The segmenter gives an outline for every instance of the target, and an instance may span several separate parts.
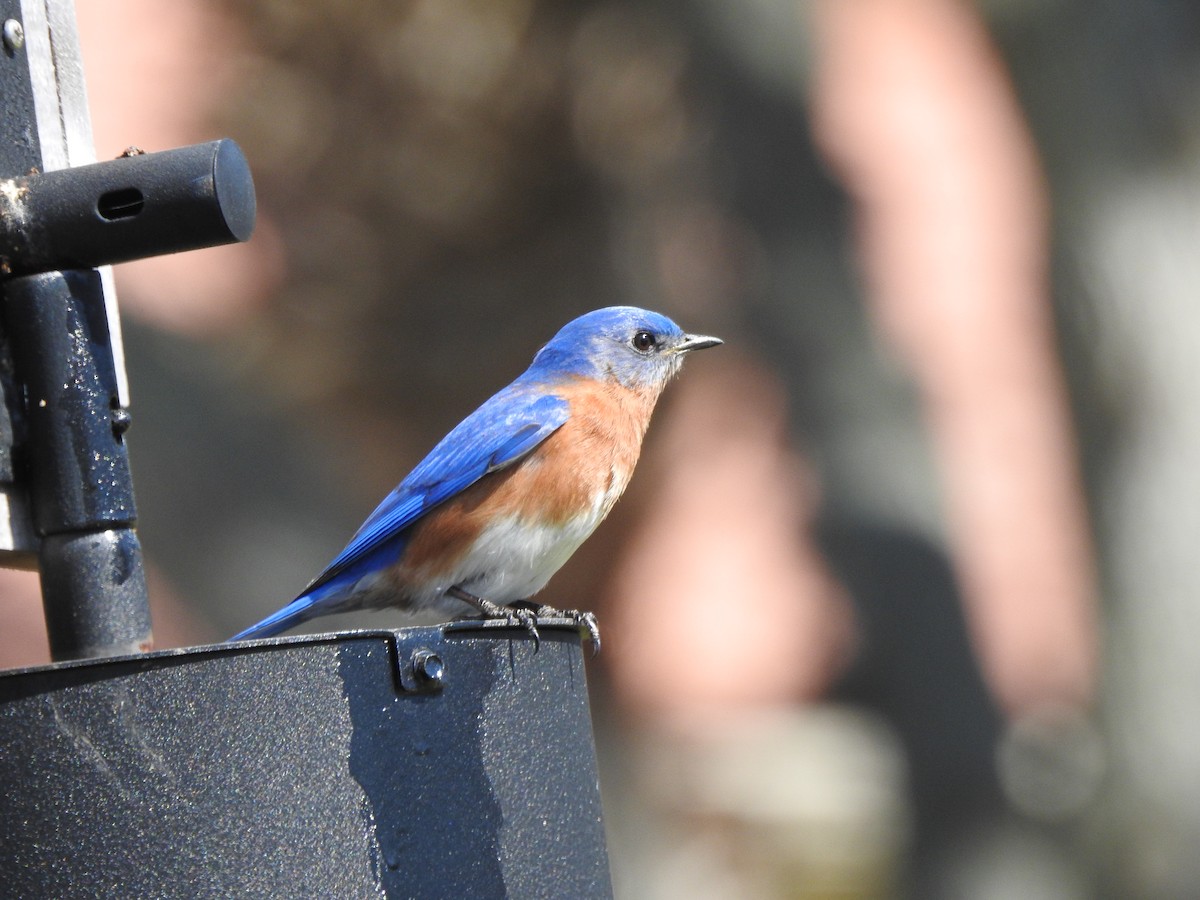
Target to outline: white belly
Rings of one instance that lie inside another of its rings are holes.
[[[424,586],[415,599],[417,606],[461,613],[467,605],[444,595],[447,589],[456,585],[470,593],[502,605],[529,598],[538,593],[606,516],[617,498],[606,493],[600,496],[591,510],[561,526],[547,525],[513,517],[496,521],[482,532],[472,547],[444,581]]]

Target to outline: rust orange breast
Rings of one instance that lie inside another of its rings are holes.
[[[421,580],[452,566],[469,552],[483,530],[498,519],[513,517],[550,526],[560,526],[584,516],[595,516],[596,524],[607,514],[628,483],[639,456],[642,442],[657,395],[649,395],[614,385],[582,380],[561,384],[554,392],[570,402],[571,414],[567,422],[520,462],[486,476],[415,523],[397,575],[403,580]]]

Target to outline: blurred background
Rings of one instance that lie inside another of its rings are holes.
[[[376,503],[452,425],[525,367],[537,348],[572,316],[608,304],[648,305],[728,344],[693,360],[663,400],[627,498],[542,595],[551,604],[597,610],[606,642],[591,671],[610,849],[618,896],[634,898],[917,897],[1183,897],[1200,893],[1200,571],[1192,559],[1198,523],[1200,233],[1200,8],[1187,0],[1132,5],[1116,0],[748,0],[744,1],[520,0],[76,0],[99,158],[233,136],[250,157],[261,205],[258,230],[249,244],[117,267],[133,407],[131,453],[159,647],[220,640],[288,601],[329,561]],[[0,665],[48,661],[34,574],[0,571]],[[387,612],[316,622],[311,630],[405,624]]]

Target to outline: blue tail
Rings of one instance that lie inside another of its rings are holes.
[[[361,608],[360,588],[362,580],[392,563],[397,552],[394,542],[333,573],[328,570],[311,583],[305,591],[281,609],[254,625],[231,637],[230,641],[271,637],[318,616]]]
[[[349,587],[353,584],[352,576],[341,577],[307,590],[279,610],[252,626],[231,637],[230,641],[269,637],[279,634],[312,618],[344,609]]]
[[[318,610],[313,609],[319,599],[309,595],[302,595],[271,615],[228,639],[232,641],[270,637],[285,631],[319,614]]]

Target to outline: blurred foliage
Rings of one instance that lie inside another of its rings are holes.
[[[665,290],[655,271],[657,248],[671,242],[671,228],[708,228],[713,216],[669,215],[673,205],[703,193],[701,121],[682,86],[689,55],[667,22],[642,9],[510,0],[385,0],[286,2],[230,2],[253,47],[239,93],[229,99],[222,126],[239,137],[254,167],[261,205],[282,232],[289,276],[268,319],[246,345],[265,377],[290,402],[313,403],[342,427],[397,418],[414,422],[432,439],[504,380],[496,372],[517,373],[558,324],[589,308],[638,299],[678,314],[686,299]],[[622,260],[614,259],[613,234],[628,236]]]

